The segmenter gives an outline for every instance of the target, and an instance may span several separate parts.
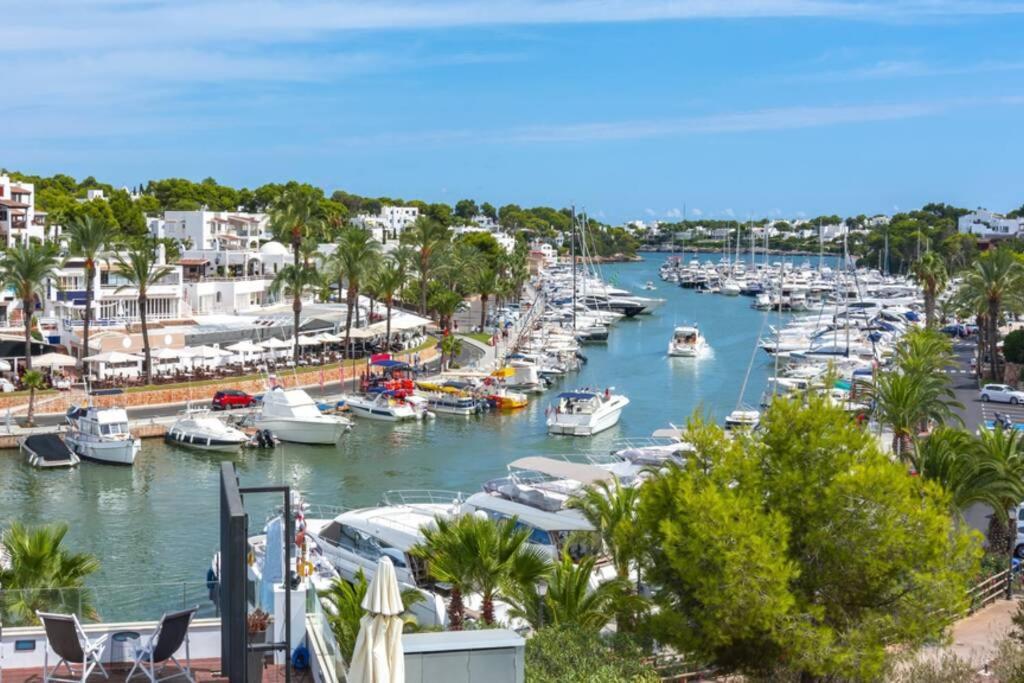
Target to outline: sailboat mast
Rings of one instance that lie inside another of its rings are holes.
[[[577,281],[576,246],[576,239],[577,219],[574,205],[571,206],[571,221],[572,225],[571,230],[570,244],[571,256],[572,280],[572,325],[573,331],[575,334],[576,326]]]

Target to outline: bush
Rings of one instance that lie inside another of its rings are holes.
[[[1003,351],[1005,360],[1008,362],[1018,364],[1024,364],[1024,329],[1018,329],[1008,333],[1004,339],[1004,347]]]
[[[995,680],[1005,683],[1017,683],[1024,680],[1024,645],[1018,642],[1009,639],[1005,639],[999,643],[995,659],[991,663],[990,668]]]
[[[636,642],[622,635],[606,636],[592,630],[566,624],[547,627],[534,634],[526,643],[525,674],[526,683],[617,683],[621,681],[631,681],[635,683],[655,683],[660,680],[650,665],[644,662],[645,652]]]

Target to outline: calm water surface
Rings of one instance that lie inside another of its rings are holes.
[[[584,347],[589,363],[553,389],[614,386],[632,399],[617,427],[593,439],[546,436],[543,413],[549,398],[535,399],[524,412],[465,418],[444,415],[425,423],[392,425],[360,420],[335,448],[286,444],[273,451],[251,451],[237,456],[189,451],[147,439],[133,469],[108,467],[87,463],[68,471],[41,471],[28,466],[16,451],[0,451],[0,527],[13,519],[31,524],[64,520],[71,524],[67,542],[72,548],[97,554],[103,567],[92,580],[103,619],[152,617],[169,608],[203,601],[206,593],[203,582],[218,536],[218,473],[221,462],[234,461],[243,485],[288,484],[302,491],[310,502],[349,506],[373,505],[389,489],[433,488],[473,492],[484,480],[503,474],[505,463],[524,455],[597,448],[620,437],[647,435],[670,422],[680,424],[697,408],[720,418],[736,407],[747,370],[751,368],[744,401],[756,406],[771,370],[762,351],[753,356],[756,340],[779,315],[753,311],[750,298],[699,294],[657,280],[657,267],[664,259],[656,255],[641,263],[605,266],[603,276],[619,286],[668,300],[654,315],[621,321],[612,331],[608,344]],[[668,359],[665,351],[673,326],[697,320],[714,352],[704,359]],[[269,508],[255,498],[249,501],[253,527],[261,524]],[[659,288],[651,293],[639,291],[649,279]]]

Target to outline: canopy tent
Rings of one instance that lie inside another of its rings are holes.
[[[33,366],[37,368],[70,367],[77,365],[77,359],[69,355],[55,352],[51,352],[38,356],[32,357]],[[6,370],[10,370],[9,364]],[[3,370],[2,364],[0,370]]]
[[[243,340],[224,348],[229,351],[240,354],[251,353],[259,353],[265,350],[261,346],[256,344],[249,340]]]
[[[144,360],[139,356],[114,350],[85,357],[83,360],[87,362],[94,363],[114,364],[136,362]]]
[[[534,471],[553,477],[577,481],[585,485],[591,485],[602,481],[611,482],[616,477],[613,473],[605,469],[592,465],[570,462],[539,456],[528,456],[514,461],[509,464],[509,468],[514,468]]]
[[[349,332],[349,337],[352,339],[366,339],[374,337],[384,333],[384,329],[378,330],[374,330],[375,325],[371,325],[364,328],[359,328],[353,327]],[[344,342],[345,338],[345,332],[343,328],[339,333],[338,338],[339,342]]]
[[[192,348],[194,357],[209,359],[214,359],[234,355],[229,351],[216,347],[207,345]]]
[[[181,349],[165,348],[152,349],[151,354],[151,358],[155,360],[177,360],[183,357]]]
[[[403,615],[404,609],[394,568],[390,558],[383,556],[378,562],[376,570],[361,604],[366,613],[360,620],[360,628],[353,651],[351,664],[346,678],[351,683],[401,683],[405,681],[404,653],[402,647]]]
[[[339,343],[344,341],[344,338],[341,336],[326,332],[322,332],[316,337],[320,342],[325,343]]]
[[[300,347],[317,346],[323,343],[317,337],[309,335],[299,335],[297,342]]]
[[[275,350],[288,349],[293,348],[294,344],[293,342],[285,341],[275,337],[273,337],[259,344],[264,349]]]
[[[414,314],[403,312],[392,313],[390,329],[393,332],[403,331],[426,326],[433,322],[429,319]],[[366,330],[372,330],[374,334],[386,334],[388,326],[386,318],[367,327]]]

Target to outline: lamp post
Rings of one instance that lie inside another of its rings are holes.
[[[544,613],[545,599],[548,589],[548,585],[547,580],[542,578],[539,581],[537,585],[537,592],[539,600],[538,623],[538,631],[542,629],[544,625]]]

